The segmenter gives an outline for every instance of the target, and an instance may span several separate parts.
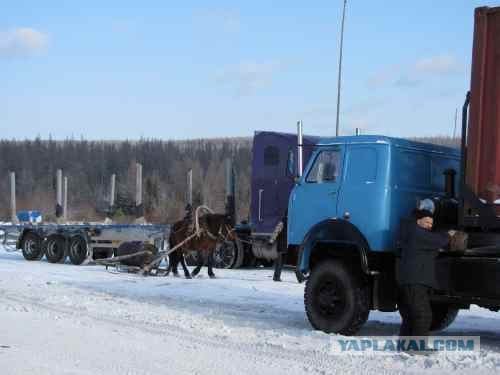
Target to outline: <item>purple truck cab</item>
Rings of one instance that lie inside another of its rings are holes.
[[[270,236],[280,221],[285,217],[290,193],[294,185],[294,178],[297,174],[297,135],[293,134],[263,131],[256,131],[253,139],[251,191],[250,218],[251,231],[255,236],[262,237]],[[303,136],[303,155],[304,165],[307,163],[319,138],[311,136]]]

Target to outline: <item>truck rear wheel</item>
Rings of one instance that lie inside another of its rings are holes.
[[[43,249],[41,244],[42,242],[41,238],[36,234],[31,232],[27,232],[23,237],[21,242],[21,246],[23,257],[27,260],[32,261],[39,260],[43,257],[44,253]]]
[[[331,260],[327,260],[322,262],[313,269],[306,283],[304,295],[304,300],[307,317],[314,328],[328,333],[339,333],[345,335],[354,335],[368,319],[369,313],[369,289],[362,284],[361,277],[341,262]]]
[[[69,245],[69,258],[72,264],[77,265],[81,265],[86,258],[87,254],[87,244],[84,238],[80,236],[76,236],[71,239]]]
[[[51,235],[44,241],[45,254],[47,261],[51,263],[64,263],[66,256],[66,242],[64,238],[60,236],[56,235]]]
[[[431,304],[432,312],[432,321],[430,331],[441,331],[445,329],[451,325],[454,321],[458,315],[459,309],[458,309],[447,304],[439,304]]]

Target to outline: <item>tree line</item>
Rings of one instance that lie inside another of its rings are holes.
[[[16,172],[17,210],[41,210],[46,221],[54,220],[56,197],[56,171],[61,168],[68,179],[68,219],[78,221],[94,221],[104,219],[109,204],[111,175],[116,173],[116,202],[115,219],[120,222],[133,220],[130,210],[135,204],[136,174],[136,162],[143,164],[143,201],[145,217],[148,221],[161,223],[172,222],[183,216],[186,202],[187,174],[189,169],[193,169],[193,204],[205,204],[220,212],[224,211],[225,187],[225,159],[231,159],[236,173],[236,193],[238,217],[242,219],[248,217],[251,152],[251,138],[242,138],[180,141],[166,141],[154,139],[142,139],[138,141],[126,141],[50,140],[37,139],[33,140],[0,140],[0,184],[0,220],[10,218],[10,187],[8,175],[10,171]]]
[[[10,216],[10,188],[8,175],[10,171],[16,172],[17,210],[40,210],[47,222],[55,219],[56,186],[56,171],[61,168],[68,179],[68,219],[75,221],[99,221],[105,218],[110,196],[110,176],[116,173],[116,204],[113,218],[120,223],[130,221],[134,219],[132,209],[135,205],[136,171],[136,162],[143,164],[143,202],[146,221],[158,223],[170,223],[183,217],[186,201],[187,171],[193,169],[193,205],[205,204],[219,212],[223,212],[225,196],[225,159],[232,159],[236,177],[236,200],[237,216],[239,220],[247,219],[249,214],[252,138],[203,139],[184,141],[168,141],[156,139],[143,139],[136,141],[95,141],[70,139],[62,141],[37,139],[33,140],[0,140],[0,220],[7,220]],[[451,146],[458,146],[459,140],[448,137],[430,137],[418,140]]]

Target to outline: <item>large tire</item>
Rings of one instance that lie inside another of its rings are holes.
[[[129,242],[124,242],[118,247],[116,252],[117,256],[121,256],[132,255],[135,253],[143,251],[148,251],[152,254],[144,254],[135,256],[127,259],[123,259],[120,263],[128,266],[143,267],[151,263],[158,253],[158,249],[154,245],[145,243],[138,241],[131,241]]]
[[[226,241],[217,246],[214,252],[214,267],[221,269],[229,269],[233,267],[237,260],[238,256],[238,249],[236,245],[233,241]]]
[[[64,238],[58,235],[50,235],[44,242],[44,246],[45,254],[46,258],[49,263],[64,263],[67,254],[66,247],[66,242]]]
[[[44,253],[42,245],[42,241],[40,237],[36,234],[32,232],[27,232],[23,237],[21,242],[21,246],[23,257],[27,260],[31,261],[35,261],[39,260],[43,257]]]
[[[96,247],[94,248],[93,249],[93,260],[105,259],[109,258],[113,256],[113,250],[112,248],[102,247]]]
[[[324,260],[313,269],[305,287],[304,300],[307,317],[314,328],[329,333],[339,333],[345,335],[352,335],[358,332],[362,325],[368,320],[369,312],[369,288],[363,284],[361,274],[352,270],[340,261]]]
[[[70,239],[68,253],[71,263],[75,265],[79,265],[83,263],[87,256],[87,243],[85,239],[81,236],[75,236]]]
[[[459,309],[458,309],[447,304],[440,304],[436,303],[431,305],[432,311],[432,321],[430,330],[434,332],[442,331],[451,325],[454,321],[458,315]]]

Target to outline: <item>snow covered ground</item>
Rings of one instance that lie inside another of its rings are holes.
[[[330,339],[337,336],[313,331],[306,318],[303,306],[303,286],[295,281],[293,273],[285,272],[283,283],[272,282],[272,270],[216,270],[217,279],[207,279],[205,269],[202,277],[192,280],[171,277],[143,277],[131,274],[113,274],[98,266],[74,266],[25,261],[20,253],[7,253],[0,248],[0,373],[7,374],[247,374],[362,373],[472,373],[497,373],[500,369],[500,314],[477,308],[461,313],[454,325],[449,328],[447,334],[481,335],[481,352],[462,356],[453,355],[415,356],[400,354],[389,356],[333,356],[330,351]],[[398,313],[373,313],[358,336],[397,335],[400,321]]]

